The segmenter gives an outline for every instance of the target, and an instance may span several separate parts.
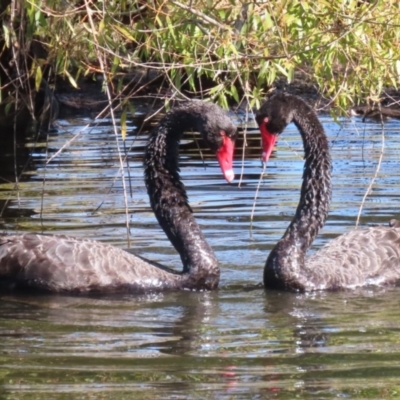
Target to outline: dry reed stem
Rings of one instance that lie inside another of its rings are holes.
[[[361,203],[359,209],[355,226],[356,230],[358,226],[360,221],[361,215],[367,196],[372,192],[372,188],[377,177],[382,163],[384,152],[385,143],[384,126],[383,121],[381,124],[382,128],[381,139],[382,139],[381,144],[380,154],[377,166],[375,172],[374,176],[373,176],[367,189],[364,195]]]
[[[250,219],[251,223],[250,225],[250,229],[252,229],[252,226],[253,220],[256,204],[257,199],[258,195],[262,180],[264,176],[266,168],[267,163],[263,162],[263,167],[257,186],[253,203]]]
[[[91,10],[88,0],[85,0],[85,4],[89,21],[91,28],[97,56],[101,69],[103,73],[104,81],[106,84],[105,86],[108,99],[111,118],[112,120],[114,133],[117,146],[121,172],[121,179],[123,188],[124,198],[125,211],[126,223],[127,239],[128,247],[130,247],[130,238],[129,215],[128,200],[127,196],[126,183],[123,171],[124,171],[124,167],[122,154],[119,140],[118,129],[116,123],[114,110],[112,106],[112,100],[111,93],[108,81],[108,73],[106,63],[103,58],[106,55],[101,52],[98,42],[97,33],[93,20],[92,15],[93,10]]]

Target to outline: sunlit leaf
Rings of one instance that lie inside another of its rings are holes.
[[[7,52],[7,59],[13,67],[27,65],[36,88],[46,69],[53,77],[59,74],[67,77],[71,86],[77,87],[80,75],[90,73],[100,65],[100,56],[116,91],[122,90],[122,81],[117,79],[123,74],[134,83],[135,89],[145,87],[145,82],[132,79],[141,67],[141,76],[158,74],[163,81],[166,89],[181,90],[188,85],[194,96],[212,98],[225,105],[227,99],[240,102],[242,92],[255,103],[262,96],[261,89],[273,86],[277,78],[293,81],[296,73],[305,74],[323,95],[335,97],[338,104],[351,104],[351,98],[365,99],[369,96],[381,96],[381,89],[397,85],[400,78],[400,16],[398,2],[321,0],[317,2],[288,0],[247,2],[210,0],[195,2],[186,2],[191,11],[169,2],[132,2],[126,0],[95,3],[83,2],[91,7],[92,15],[87,15],[86,6],[73,11],[65,2],[50,0],[46,2],[29,1],[21,3],[18,9],[8,7],[3,14],[3,52]],[[17,37],[8,21],[21,21]],[[11,10],[18,13],[11,16]],[[240,82],[247,82],[242,88]],[[145,91],[155,89],[149,86]]]
[[[125,27],[118,25],[112,25],[112,27],[113,27],[123,35],[124,37],[133,42],[136,42],[136,40],[132,35]]]
[[[288,75],[288,71],[279,64],[280,63],[276,63],[274,64],[277,69],[285,76],[287,77]]]
[[[6,23],[4,21],[3,26],[4,38],[6,46],[9,48],[11,45],[11,38],[10,31]]]
[[[37,66],[35,76],[35,90],[38,91],[40,87],[42,80],[42,70],[40,66]]]
[[[68,70],[66,70],[64,71],[67,76],[68,79],[72,86],[77,89],[78,88],[78,84],[77,83],[70,73],[69,74]]]
[[[234,86],[236,85],[232,85],[230,89],[231,94],[234,99],[238,104],[240,101],[239,95],[236,87]]]

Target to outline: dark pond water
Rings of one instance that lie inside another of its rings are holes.
[[[260,286],[263,265],[269,251],[287,226],[297,204],[303,164],[300,138],[292,124],[282,137],[262,181],[252,224],[250,219],[256,189],[261,171],[258,133],[252,122],[248,127],[245,161],[239,161],[243,149],[238,149],[236,169],[238,179],[231,186],[224,182],[215,160],[205,151],[203,162],[194,148],[192,134],[186,135],[181,152],[181,169],[192,207],[205,235],[215,250],[221,266],[221,282],[219,291],[204,293],[174,293],[139,296],[86,297],[0,294],[0,399],[196,399],[391,398],[400,396],[400,325],[399,288],[357,290],[344,292],[301,294],[264,291]],[[124,192],[119,170],[118,150],[109,120],[83,131],[90,120],[85,118],[60,119],[60,130],[34,145],[29,139],[23,147],[31,156],[17,190],[6,179],[12,179],[13,164],[10,149],[4,159],[0,184],[1,230],[9,232],[40,231],[87,237],[128,248]],[[378,124],[362,123],[360,119],[345,120],[339,125],[324,115],[322,120],[331,142],[334,162],[334,189],[332,209],[328,222],[316,242],[314,248],[354,227],[360,204],[376,171],[382,149],[382,127]],[[127,182],[127,195],[130,248],[142,256],[180,268],[180,261],[158,225],[150,209],[142,178],[141,160],[145,142],[145,135],[136,136],[141,121],[140,114],[130,127],[129,173],[125,165],[124,176],[131,183],[132,197]],[[400,193],[399,155],[400,151],[400,123],[388,121],[384,129],[385,149],[377,178],[364,205],[360,224],[385,223],[399,215]],[[47,160],[74,136],[73,141],[47,165]]]

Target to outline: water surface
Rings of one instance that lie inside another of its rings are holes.
[[[301,294],[265,291],[260,287],[263,266],[269,251],[283,233],[293,214],[299,198],[303,162],[300,136],[291,124],[279,141],[261,185],[252,222],[250,218],[261,169],[258,132],[252,122],[248,127],[245,161],[239,160],[243,150],[238,149],[235,167],[238,179],[231,186],[223,180],[217,163],[210,153],[203,151],[203,161],[193,143],[196,137],[189,133],[185,136],[181,151],[181,171],[194,213],[221,264],[221,282],[219,291],[202,293],[188,292],[160,294],[86,297],[0,294],[0,398],[9,399],[112,399],[197,399],[390,398],[400,396],[398,378],[400,371],[400,316],[398,288],[376,288],[328,293]],[[118,145],[108,120],[79,133],[90,120],[82,117],[60,120],[59,131],[41,139],[35,146],[29,138],[23,145],[29,158],[20,160],[19,165],[27,165],[16,191],[13,182],[13,161],[3,172],[0,184],[1,230],[9,232],[37,231],[88,237],[131,250],[145,257],[181,269],[180,260],[157,223],[150,209],[143,181],[142,156],[146,140],[145,133],[137,135],[141,118],[132,121],[126,147],[129,151],[129,169],[124,163],[125,193],[121,177]],[[390,219],[399,217],[400,178],[398,172],[400,146],[398,121],[388,121],[383,132],[380,124],[362,123],[360,119],[343,120],[339,126],[327,116],[320,116],[331,143],[334,163],[332,208],[327,224],[315,242],[314,250],[335,236],[354,228],[359,207],[374,175],[376,179],[365,202],[360,225],[387,223]],[[74,140],[47,165],[47,160],[75,136]],[[380,168],[377,173],[383,138],[385,148]],[[12,160],[11,149],[3,160]]]

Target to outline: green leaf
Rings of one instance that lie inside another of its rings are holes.
[[[218,102],[222,108],[228,109],[228,103],[227,98],[224,92],[221,92],[218,97],[219,101]]]
[[[6,23],[7,22],[3,22],[3,28],[5,44],[6,44],[7,48],[10,48],[11,44],[11,38],[10,31]]]
[[[132,116],[134,116],[136,111],[134,106],[129,102],[128,100],[127,105]]]
[[[274,63],[275,67],[286,77],[288,77],[288,71],[279,64],[278,63]]]
[[[11,103],[7,103],[5,106],[5,115],[8,115],[10,112],[11,108],[13,105],[13,103],[9,102]]]
[[[65,69],[64,72],[66,74],[69,81],[73,87],[77,89],[78,87],[77,83],[70,73],[69,73],[67,69]]]
[[[126,38],[129,40],[133,41],[131,42],[136,42],[136,40],[126,28],[118,25],[110,25],[113,27],[118,31]]]
[[[37,92],[40,88],[40,87],[42,80],[42,70],[40,66],[37,66],[35,76],[35,88]]]
[[[275,68],[271,68],[271,69],[268,75],[267,80],[268,85],[273,85],[271,84],[275,81],[276,75],[276,70]]]
[[[400,60],[396,60],[395,65],[397,75],[397,79],[400,79]]]
[[[234,84],[233,84],[230,89],[231,94],[235,101],[238,103],[240,102],[239,95],[237,91],[237,89]]]

